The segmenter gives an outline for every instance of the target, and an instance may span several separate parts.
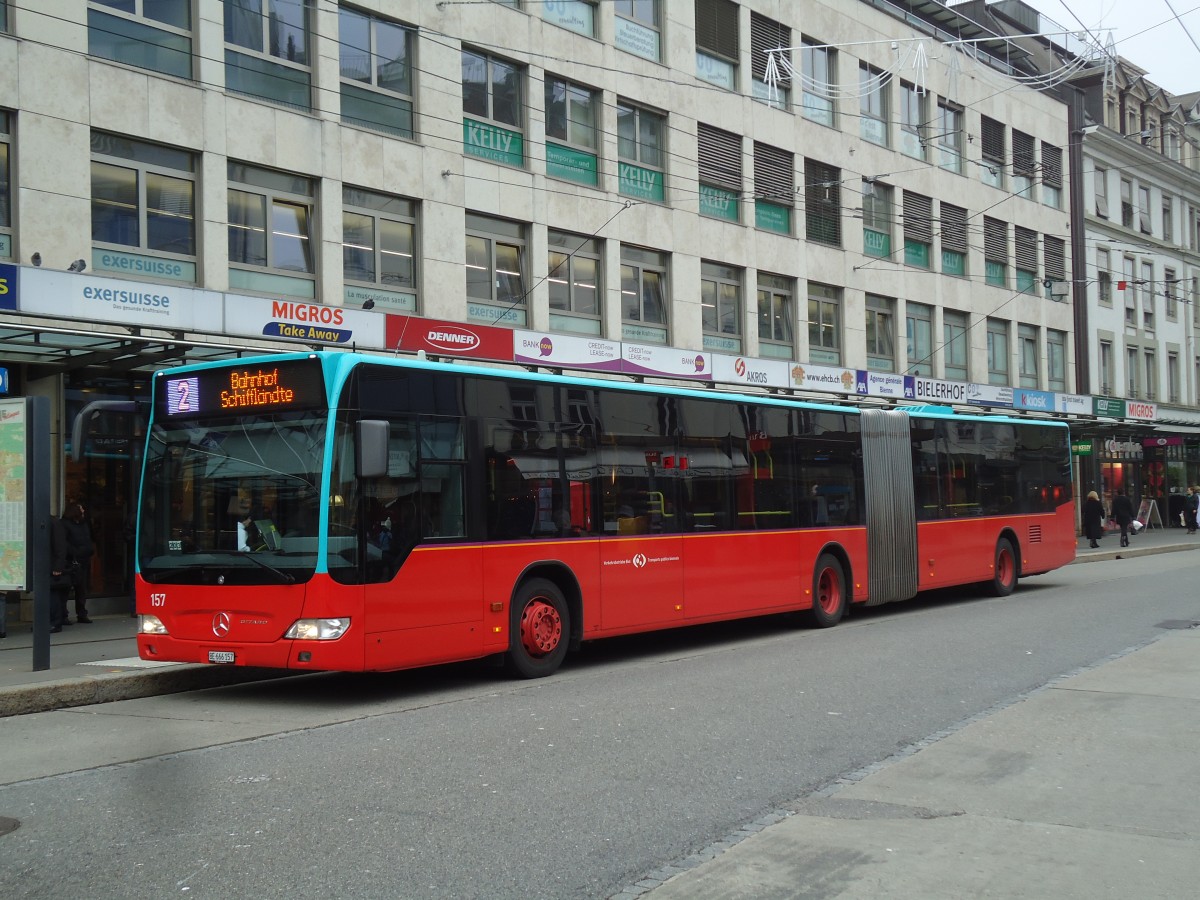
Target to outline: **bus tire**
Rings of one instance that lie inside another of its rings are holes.
[[[990,583],[990,589],[993,596],[1002,597],[1010,595],[1016,587],[1018,575],[1017,557],[1014,547],[1010,539],[1006,537],[1001,537],[996,545],[992,579]]]
[[[536,678],[548,676],[557,670],[565,658],[569,643],[570,621],[567,603],[561,591],[552,581],[542,578],[533,578],[522,583],[515,592],[511,606],[510,629],[510,646],[507,656],[507,664],[511,672],[523,678]]]
[[[812,596],[812,608],[808,618],[812,625],[819,628],[828,628],[837,625],[844,616],[847,606],[847,595],[844,571],[840,562],[833,554],[824,553],[818,557],[814,570]]]

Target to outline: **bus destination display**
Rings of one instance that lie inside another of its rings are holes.
[[[325,403],[324,383],[319,363],[314,360],[294,360],[199,371],[190,374],[163,378],[159,396],[159,414],[171,417],[238,413],[319,407]]]

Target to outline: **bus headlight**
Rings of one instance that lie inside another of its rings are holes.
[[[142,634],[167,635],[168,631],[164,624],[156,615],[139,615],[138,631]]]
[[[307,619],[297,620],[284,635],[285,638],[303,640],[335,640],[341,637],[347,630],[350,624],[350,618],[315,619]]]

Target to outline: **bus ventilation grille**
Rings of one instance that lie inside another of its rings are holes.
[[[1042,543],[1042,525],[1030,525],[1028,537],[1030,543]]]

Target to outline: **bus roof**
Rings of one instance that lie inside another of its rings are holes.
[[[746,402],[790,408],[797,407],[839,413],[860,414],[864,407],[852,395],[845,401],[813,399],[795,394],[755,394],[716,386],[700,388],[663,379],[648,382],[623,380],[629,376],[604,377],[607,373],[571,375],[548,371],[530,371],[526,366],[471,359],[431,360],[413,356],[388,355],[343,351],[320,351],[273,353],[226,360],[213,360],[156,371],[155,376],[172,376],[188,372],[252,365],[263,365],[275,361],[302,359],[318,359],[327,373],[334,374],[339,383],[356,367],[365,364],[495,378],[515,379],[544,384],[558,384],[586,388],[602,387],[617,390],[732,402]],[[1036,424],[1066,428],[1069,424],[1063,420],[959,410],[945,405],[896,403],[884,407],[915,416],[996,422],[1006,421],[1021,425]],[[878,408],[873,404],[865,408]]]

